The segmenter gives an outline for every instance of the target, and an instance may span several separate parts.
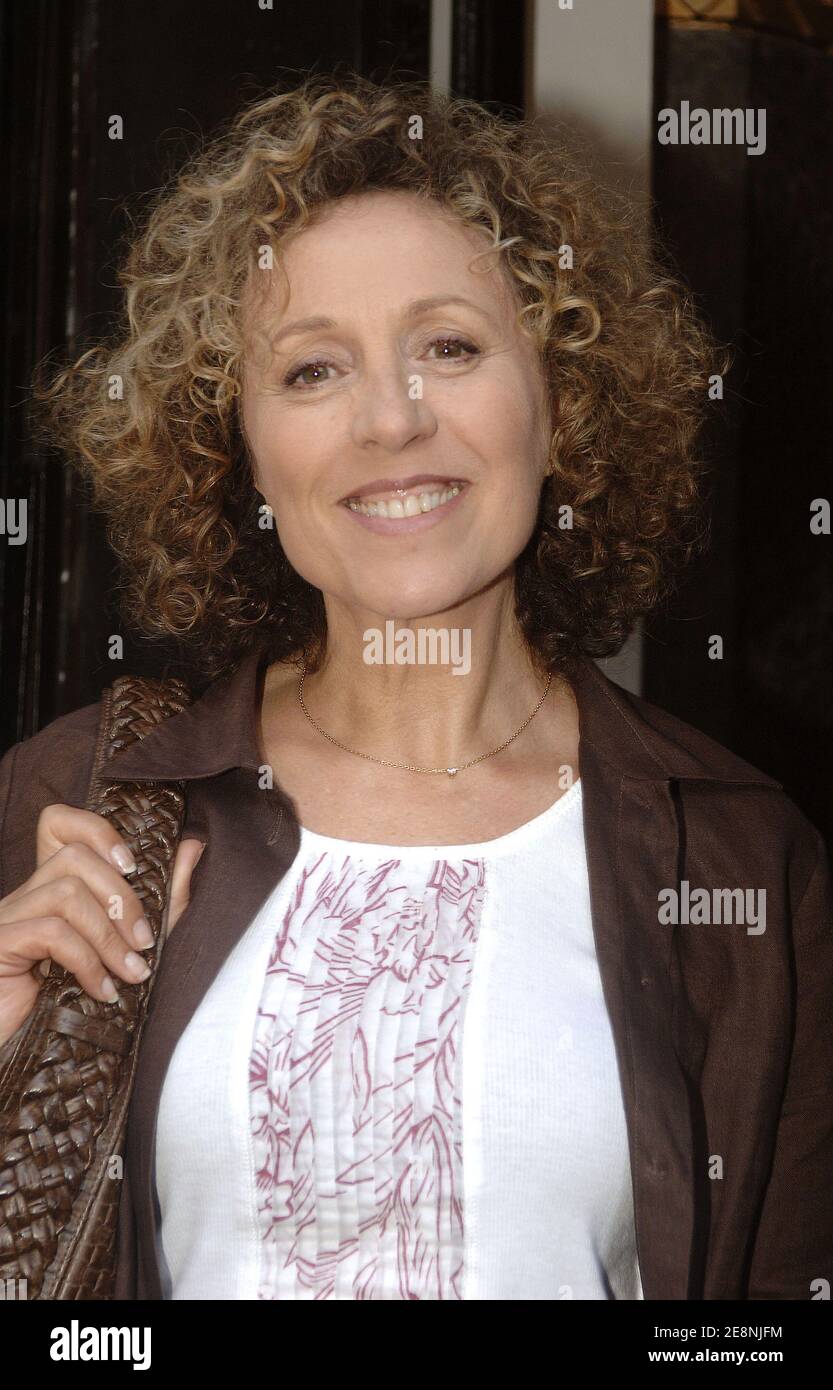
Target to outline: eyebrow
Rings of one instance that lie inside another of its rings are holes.
[[[496,322],[493,315],[483,307],[462,296],[441,294],[414,300],[404,309],[404,318],[413,319],[430,310],[447,305],[460,305],[474,310],[493,324]],[[270,338],[273,347],[286,338],[304,332],[336,328],[338,325],[334,319],[324,316],[313,316],[293,321],[279,328]]]

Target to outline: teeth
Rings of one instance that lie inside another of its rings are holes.
[[[378,516],[397,519],[414,516],[431,511],[449,501],[461,491],[460,486],[454,485],[441,491],[414,493],[408,493],[404,498],[394,497],[388,501],[382,500],[367,503],[360,499],[353,498],[348,501],[350,509],[368,516]]]

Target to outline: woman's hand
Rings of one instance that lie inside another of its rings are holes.
[[[135,984],[150,972],[140,953],[153,944],[152,933],[143,918],[141,901],[124,876],[135,868],[129,849],[111,823],[95,813],[56,803],[43,809],[37,826],[37,868],[27,881],[0,901],[0,1046],[14,1034],[32,1011],[42,979],[53,959],[70,971],[88,994],[109,1003],[118,997],[113,976]],[[205,845],[190,838],[179,845],[173,871],[168,931],[172,930],[188,903],[191,875]]]

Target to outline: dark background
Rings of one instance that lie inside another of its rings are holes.
[[[750,158],[743,147],[697,147],[653,147],[655,222],[716,333],[735,347],[737,359],[704,446],[713,469],[712,545],[692,568],[672,605],[645,631],[644,694],[774,775],[833,842],[833,538],[809,534],[810,501],[833,496],[833,271],[830,254],[833,213],[833,58],[823,36],[779,31],[779,25],[676,26],[657,18],[654,104],[767,108],[767,152]],[[58,715],[92,701],[121,671],[158,672],[172,655],[126,635],[123,663],[107,659],[107,636],[124,631],[114,600],[116,575],[98,518],[90,514],[72,468],[32,449],[22,408],[34,363],[53,347],[73,349],[106,328],[118,301],[115,279],[131,199],[151,194],[200,137],[260,90],[308,71],[354,68],[373,78],[429,76],[429,0],[344,0],[260,11],[252,0],[122,0],[0,0],[1,181],[8,198],[0,226],[2,281],[2,496],[29,499],[29,541],[13,548],[1,536],[0,749],[26,737]],[[452,90],[518,115],[524,104],[525,6],[517,0],[454,0]],[[107,117],[115,111],[125,118],[125,140],[107,139]],[[724,660],[707,660],[707,638],[717,632],[725,638]]]

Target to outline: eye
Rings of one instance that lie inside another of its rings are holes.
[[[298,385],[301,390],[313,390],[330,379],[322,374],[335,365],[327,359],[310,359],[292,368],[283,379],[283,385],[288,388]],[[480,355],[480,351],[474,343],[460,337],[443,335],[435,338],[427,345],[429,349],[439,346],[441,350],[440,357],[434,360],[453,362],[465,361],[472,357]],[[301,380],[306,373],[317,373],[316,379],[311,380]]]
[[[292,387],[304,373],[313,371],[319,372],[333,365],[325,359],[316,359],[305,362],[290,370],[283,380],[283,386]],[[301,382],[302,388],[307,389],[312,389],[321,384],[321,381],[328,378],[323,378],[310,382]]]
[[[438,360],[453,361],[464,361],[466,357],[456,355],[448,352],[448,349],[462,349],[467,357],[479,355],[479,349],[468,340],[458,337],[449,337],[443,336],[433,339],[429,345],[429,349],[439,345],[443,350]]]

